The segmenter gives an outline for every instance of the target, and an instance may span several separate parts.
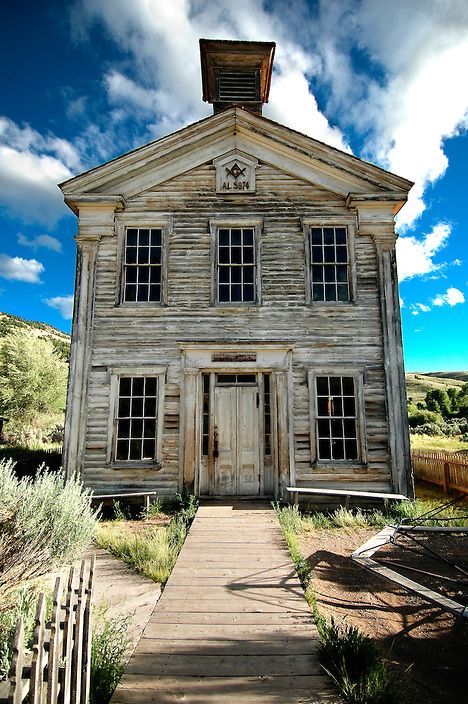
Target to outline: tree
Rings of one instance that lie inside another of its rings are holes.
[[[446,390],[444,389],[432,389],[427,392],[425,400],[427,409],[437,413],[441,413],[444,418],[449,418],[451,411],[451,401]]]
[[[6,430],[17,441],[29,444],[41,441],[46,433],[62,421],[65,407],[68,368],[66,363],[60,356],[48,339],[36,337],[29,332],[20,330],[8,334],[4,339],[0,348],[0,413],[10,419]]]

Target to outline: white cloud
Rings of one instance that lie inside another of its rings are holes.
[[[11,257],[5,254],[0,254],[0,276],[11,280],[15,280],[33,283],[41,283],[40,275],[44,270],[43,264],[35,259],[26,259],[19,257]]]
[[[398,273],[400,282],[405,280],[414,276],[423,275],[435,271],[443,265],[437,264],[433,261],[434,256],[442,249],[444,248],[451,233],[451,228],[449,224],[440,223],[435,226],[431,232],[423,237],[423,239],[418,239],[414,236],[402,236],[398,238],[396,246],[398,265]]]
[[[317,78],[329,93],[327,111],[338,116],[339,126],[356,128],[366,140],[365,151],[369,159],[398,174],[415,181],[409,200],[397,217],[398,227],[412,225],[426,207],[424,196],[425,188],[443,175],[448,164],[443,141],[467,127],[468,101],[468,82],[464,80],[460,67],[468,65],[468,14],[465,0],[346,0],[331,2],[321,1],[317,16],[311,16],[308,26],[311,50],[320,56],[320,72]],[[367,70],[370,62],[373,71]]]
[[[46,234],[39,235],[29,240],[23,233],[18,233],[17,240],[20,245],[28,247],[34,250],[41,248],[45,248],[57,252],[62,252],[62,243],[56,238]]]
[[[131,107],[136,106],[142,110],[155,114],[157,109],[157,91],[144,88],[124,75],[120,72],[116,70],[112,70],[104,76],[104,84],[111,102],[119,105],[131,103]]]
[[[0,117],[0,203],[9,213],[25,222],[38,222],[50,225],[54,223],[67,212],[63,202],[63,197],[56,184],[71,177],[73,169],[80,170],[80,161],[77,150],[65,140],[55,137],[45,138],[29,126],[20,127],[7,118]]]
[[[420,303],[415,303],[410,306],[410,308],[412,315],[419,315],[421,311],[422,313],[426,313],[431,311],[431,307],[428,305]]]
[[[53,308],[58,310],[64,319],[71,319],[73,315],[73,295],[68,295],[66,296],[58,296],[46,299],[45,300],[46,304]]]
[[[451,287],[447,289],[446,293],[442,294],[438,294],[432,301],[433,305],[437,306],[441,306],[448,305],[453,307],[459,303],[464,303],[465,299],[464,295],[459,289]]]

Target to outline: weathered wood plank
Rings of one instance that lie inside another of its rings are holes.
[[[149,677],[128,674],[124,676],[121,686],[112,699],[113,704],[133,704],[137,701],[143,704],[171,704],[182,701],[192,704],[202,704],[212,702],[223,702],[227,704],[234,704],[240,701],[258,704],[271,704],[272,700],[302,704],[307,701],[336,702],[336,697],[330,694],[326,677],[322,675],[259,677],[237,677],[232,679],[217,677],[204,678],[198,677],[180,677],[176,679],[168,677]]]
[[[283,624],[255,624],[251,623],[233,624],[220,624],[164,623],[160,621],[151,621],[145,630],[144,637],[151,639],[169,640],[170,644],[174,640],[218,639],[231,641],[238,640],[245,642],[256,640],[273,642],[285,639],[292,640],[296,638],[309,640],[315,632],[310,617],[307,622],[293,624],[289,623]]]
[[[288,675],[307,675],[320,674],[322,670],[316,658],[309,655],[250,655],[246,657],[239,655],[232,655],[221,652],[216,655],[199,655],[195,653],[185,654],[167,654],[143,653],[139,648],[125,670],[129,674],[137,674],[174,677],[185,676],[210,677],[240,677],[257,676],[262,677]]]
[[[172,641],[168,639],[154,639],[143,637],[139,645],[139,653],[191,655],[191,654],[215,656],[221,657],[224,653],[233,656],[240,656],[263,655],[267,656],[284,655],[317,655],[317,642],[309,636],[301,638],[294,637],[288,640],[263,641],[259,639],[253,640],[232,640],[223,637],[209,640],[195,637],[195,631],[192,639]]]

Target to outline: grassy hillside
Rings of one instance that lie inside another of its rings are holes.
[[[468,382],[468,371],[455,371],[453,372],[437,372],[427,373],[424,375],[431,377],[437,377],[452,380],[459,380],[465,383]]]
[[[30,321],[4,312],[0,312],[0,344],[2,338],[6,335],[16,330],[26,330],[32,335],[39,337],[50,339],[57,351],[63,358],[68,360],[70,351],[70,336],[54,327],[47,324],[35,321]]]
[[[451,387],[459,387],[468,382],[468,372],[441,372],[440,374],[430,373],[406,373],[406,379],[407,397],[412,399],[413,404],[424,400],[426,395],[429,390],[436,389],[447,389]]]

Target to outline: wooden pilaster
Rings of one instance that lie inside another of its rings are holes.
[[[95,277],[98,248],[102,235],[114,235],[114,216],[115,202],[100,204],[93,201],[89,203],[83,198],[76,202],[80,210],[79,232],[76,238],[77,244],[77,257],[74,306],[70,363],[67,398],[67,407],[64,436],[63,465],[66,476],[81,475],[86,436],[87,394],[91,356],[94,313]]]
[[[412,497],[414,493],[411,464],[404,367],[397,271],[395,247],[396,239],[393,218],[393,202],[375,202],[356,204],[359,221],[359,234],[371,236],[374,240],[379,277],[379,281],[384,367],[386,387],[386,398],[389,440],[390,463],[393,491]]]

